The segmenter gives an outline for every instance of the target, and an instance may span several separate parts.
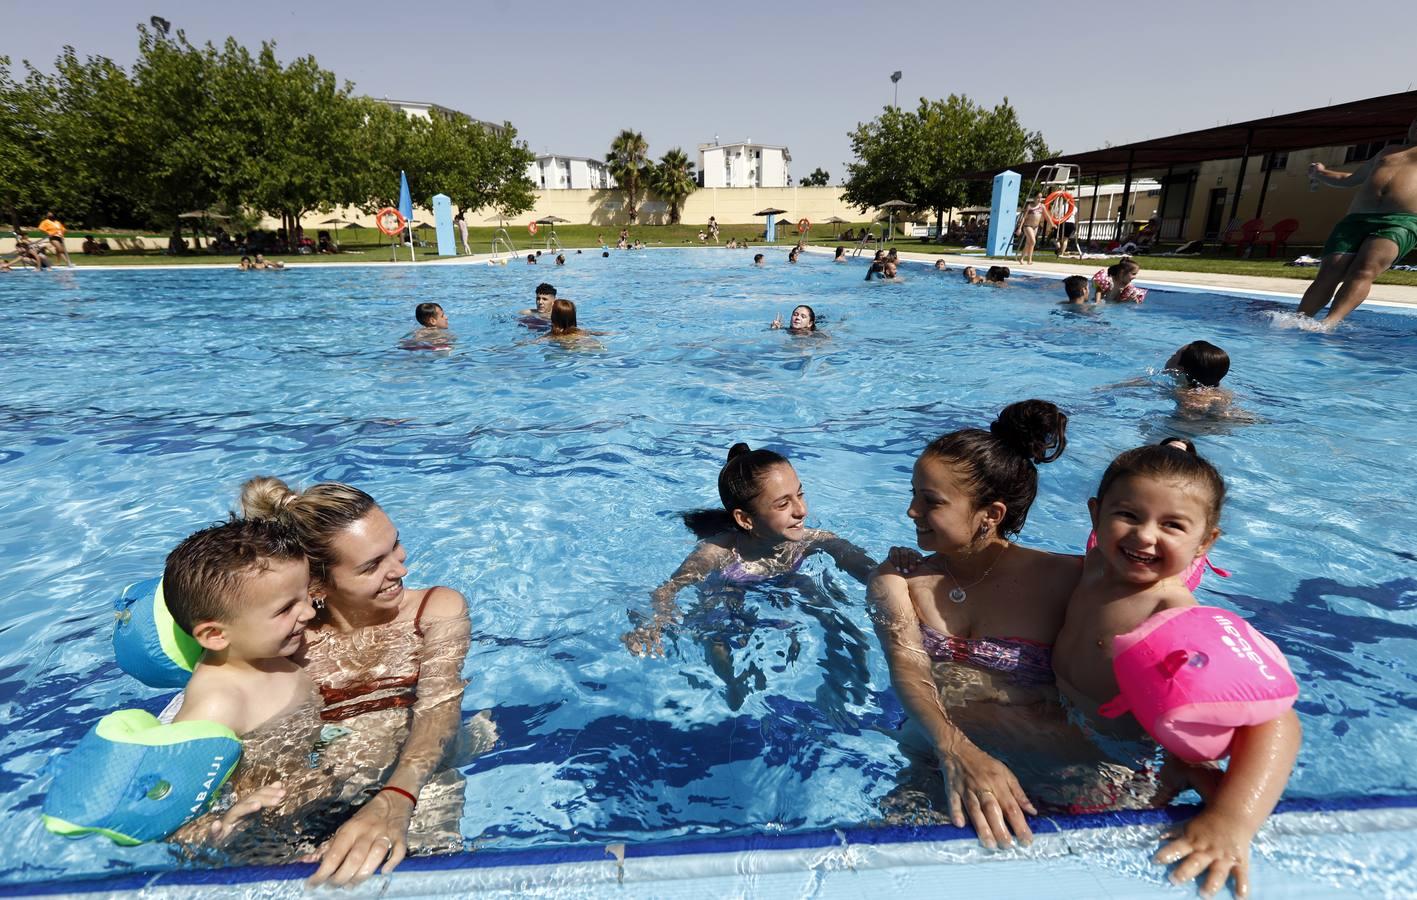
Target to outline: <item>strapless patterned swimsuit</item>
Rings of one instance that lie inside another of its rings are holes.
[[[1050,644],[1019,638],[961,638],[943,633],[921,622],[920,627],[924,648],[932,660],[938,662],[951,661],[1005,674],[1016,685],[1033,687],[1051,685],[1055,681],[1051,661],[1052,648]]]

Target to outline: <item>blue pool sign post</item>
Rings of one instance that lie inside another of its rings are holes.
[[[765,240],[770,243],[775,241],[776,214],[768,214],[766,219],[765,232]]]
[[[990,220],[987,241],[987,255],[993,257],[1003,257],[1008,256],[1012,247],[1012,239],[1017,216],[1018,201],[1021,183],[1021,175],[1011,170],[1007,170],[994,177],[992,191]]]
[[[435,222],[437,245],[437,252],[439,256],[457,256],[457,246],[455,242],[450,198],[443,194],[435,194],[432,199],[432,203]]]
[[[400,192],[398,209],[405,221],[405,230],[409,246],[411,259],[416,262],[416,255],[413,244],[412,227],[413,218],[411,196],[409,185],[405,172],[400,170]]]

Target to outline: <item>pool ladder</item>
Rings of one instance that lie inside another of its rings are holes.
[[[505,228],[499,228],[492,240],[492,251],[498,262],[503,261],[502,253],[506,253],[509,258],[515,258],[517,254],[517,250],[511,241],[508,233]]]
[[[860,256],[866,248],[868,244],[874,241],[876,245],[876,250],[880,250],[881,240],[868,230],[861,238],[852,254],[855,257]]]

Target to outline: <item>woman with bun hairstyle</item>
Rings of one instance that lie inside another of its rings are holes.
[[[322,763],[332,769],[343,789],[336,799],[347,817],[317,854],[321,864],[309,883],[347,884],[361,882],[381,866],[385,874],[396,868],[410,849],[409,833],[416,838],[414,850],[461,849],[462,780],[453,769],[439,767],[461,724],[462,668],[469,644],[469,618],[463,594],[446,586],[411,588],[404,585],[406,552],[394,523],[367,493],[343,483],[320,483],[298,492],[276,477],[251,478],[242,488],[239,505],[245,517],[279,520],[294,528],[310,562],[312,594],[319,612],[307,630],[305,667],[325,699],[322,719],[352,731],[323,750]]]
[[[1051,663],[1051,646],[1062,626],[1067,601],[1081,574],[1081,558],[1034,550],[1012,543],[1023,527],[1037,490],[1037,466],[1057,459],[1065,450],[1067,416],[1052,403],[1031,399],[1007,406],[987,430],[969,427],[932,440],[914,464],[908,517],[915,524],[917,545],[927,556],[906,574],[892,562],[883,563],[870,582],[868,594],[896,692],[910,717],[907,743],[919,744],[918,754],[943,774],[946,812],[957,828],[970,822],[987,848],[1032,840],[1024,814],[1037,812],[1012,769],[995,757],[1031,744],[1054,758],[1075,748],[1074,762],[1095,758],[1079,734],[1069,732],[1058,705]]]
[[[810,554],[828,553],[837,566],[864,584],[877,564],[860,548],[833,533],[805,526],[808,509],[802,486],[791,463],[779,453],[738,443],[732,447],[717,479],[721,508],[696,510],[683,514],[684,523],[701,539],[668,580],[652,591],[652,617],[621,638],[635,655],[664,655],[661,637],[664,627],[683,620],[676,596],[687,586],[708,582],[709,586],[737,592],[795,573]],[[726,640],[711,640],[708,662],[730,687],[729,704],[736,709],[742,700]],[[829,638],[840,623],[823,621]]]

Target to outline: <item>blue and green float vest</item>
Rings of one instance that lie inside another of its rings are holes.
[[[69,838],[101,833],[122,846],[163,839],[209,808],[240,759],[242,745],[233,731],[215,722],[195,721],[164,724],[146,710],[124,709],[105,715],[56,766],[55,777],[43,803],[42,820],[49,831]],[[117,618],[113,640],[114,657],[124,671],[150,687],[184,687],[202,653],[201,646],[174,621],[165,603],[160,577],[130,585],[116,602]]]

